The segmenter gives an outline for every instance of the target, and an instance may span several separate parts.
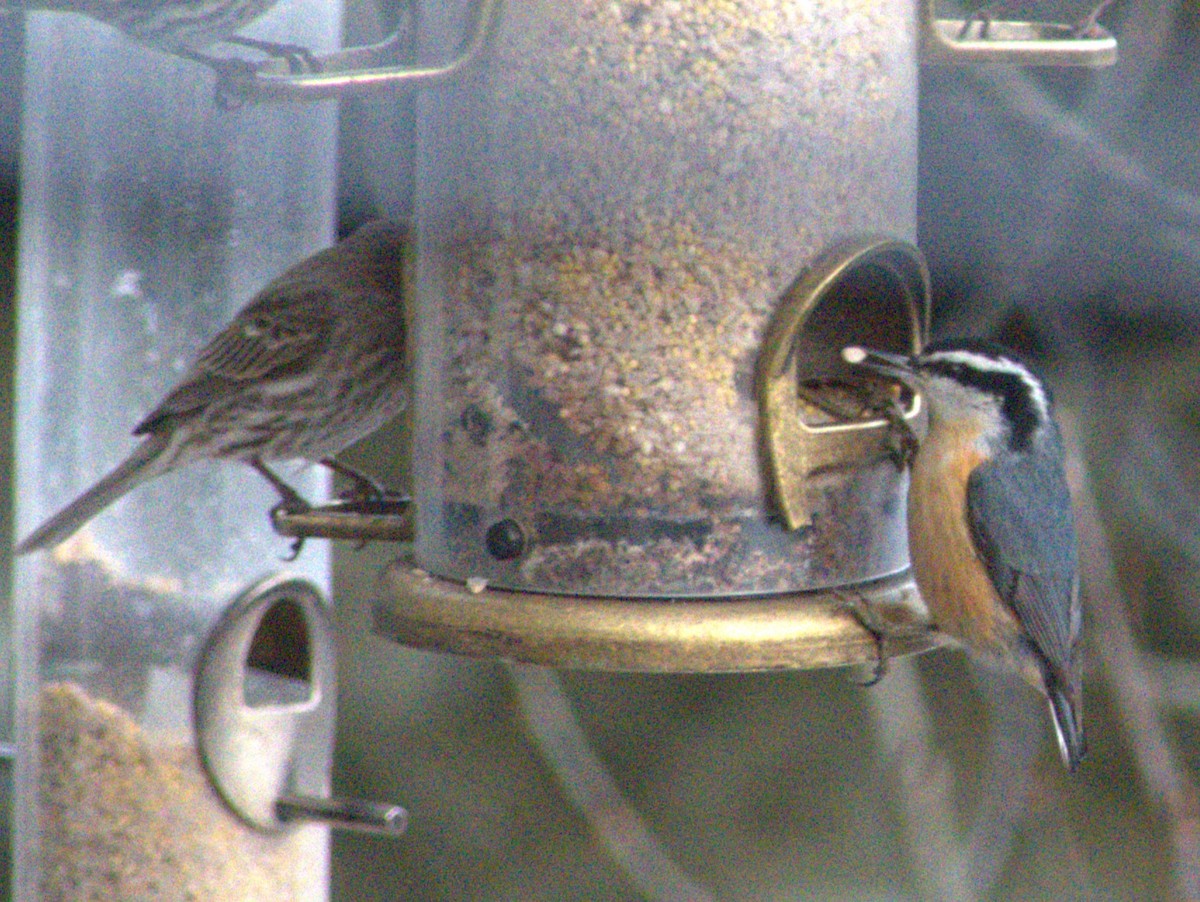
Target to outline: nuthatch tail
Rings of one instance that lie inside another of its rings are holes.
[[[1070,497],[1064,473],[1064,454],[1048,391],[1038,377],[1013,354],[986,342],[959,341],[935,343],[913,358],[853,347],[843,349],[843,359],[898,381],[921,394],[928,408],[928,429],[912,461],[908,501],[909,550],[915,580],[936,626],[979,656],[1012,667],[1047,697],[1064,763],[1073,772],[1087,750],[1082,726],[1081,649],[1082,611],[1078,593],[1077,555]]]

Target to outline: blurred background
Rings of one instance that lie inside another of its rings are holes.
[[[332,561],[340,682],[334,781],[337,794],[399,801],[409,809],[412,826],[400,841],[338,833],[333,839],[333,899],[848,899],[1200,899],[1200,582],[1200,53],[1200,4],[1115,0],[1100,18],[1121,43],[1119,64],[1102,70],[921,69],[919,242],[934,275],[934,335],[990,335],[1030,354],[1048,374],[1070,444],[1088,620],[1086,718],[1091,754],[1076,776],[1062,771],[1040,700],[1006,676],[978,670],[957,651],[939,650],[896,665],[879,686],[862,688],[851,670],[719,676],[656,676],[553,672],[404,649],[371,633],[378,573],[395,555],[388,546],[338,544]],[[344,235],[382,209],[412,211],[414,105],[411,100],[347,99],[340,104],[338,231]],[[0,27],[0,292],[4,359],[11,361],[19,133],[22,32],[20,16],[6,16]],[[409,481],[400,456],[407,425],[401,421],[361,444],[346,458],[400,489]],[[401,18],[402,7],[349,0],[345,43],[374,39]],[[1092,11],[1089,4],[1048,2],[991,5],[996,16],[1075,21]],[[11,377],[0,372],[0,437],[11,435]],[[11,511],[12,481],[0,481],[2,510]],[[10,446],[0,441],[0,472],[11,472]],[[0,520],[0,541],[12,542],[11,516]]]

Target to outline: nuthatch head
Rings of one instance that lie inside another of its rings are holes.
[[[1082,608],[1079,600],[1075,535],[1060,434],[1052,416],[1050,395],[1040,378],[1012,353],[984,341],[937,342],[913,358],[854,347],[842,350],[843,360],[896,380],[922,395],[928,410],[928,428],[912,461],[908,501],[909,550],[914,577],[936,626],[980,657],[1014,668],[1047,697],[1064,763],[1073,772],[1087,750],[1082,726],[1081,655]]]

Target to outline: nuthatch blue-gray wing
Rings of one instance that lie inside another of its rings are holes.
[[[1034,668],[1026,677],[1039,679],[1049,702],[1064,762],[1073,772],[1086,751],[1082,720],[1080,641],[1082,629],[1082,611],[1078,596],[1077,557],[1069,494],[1061,468],[1032,465],[1028,458],[1001,456],[978,466],[968,478],[967,507],[973,537],[1000,599],[1010,607],[1019,625],[1017,656],[1022,669]]]
[[[1049,393],[1029,367],[1009,352],[986,342],[938,342],[914,358],[853,347],[843,350],[845,360],[898,380],[921,393],[928,407],[929,426],[912,462],[908,502],[909,549],[914,576],[936,626],[980,657],[1013,667],[1048,698],[1063,759],[1070,771],[1077,767],[1086,749],[1082,726],[1080,645],[1082,618],[1077,581],[1077,552],[1060,436],[1051,415]]]

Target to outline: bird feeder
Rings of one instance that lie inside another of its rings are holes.
[[[561,4],[531,1],[504,5],[471,65],[419,94],[415,303],[414,498],[412,555],[388,569],[377,629],[402,643],[553,665],[640,670],[727,670],[822,666],[870,661],[879,650],[846,609],[856,597],[911,632],[891,652],[917,651],[933,645],[908,571],[904,521],[905,476],[889,449],[890,428],[877,405],[856,394],[837,352],[851,342],[913,353],[927,338],[930,286],[915,240],[917,67],[922,51],[936,62],[1103,64],[1112,60],[1112,38],[1078,42],[1064,29],[1025,23],[951,24],[937,18],[932,4],[803,3],[745,0],[731,7],[700,1]],[[421,59],[448,59],[481,18],[475,3],[425,4],[418,39]],[[884,406],[914,424],[922,416],[918,399],[893,397]]]
[[[61,548],[18,559],[13,576],[15,715],[5,707],[5,737],[15,739],[13,898],[129,898],[325,899],[328,894],[328,831],[305,821],[346,825],[347,812],[328,797],[333,724],[331,646],[323,611],[329,575],[329,547],[314,542],[283,578],[261,580],[287,549],[262,518],[277,496],[247,467],[195,467],[140,488]],[[230,115],[214,108],[209,70],[131,42],[114,30],[79,16],[33,12],[25,19],[23,87],[15,431],[17,531],[22,533],[92,482],[133,448],[132,427],[207,339],[271,276],[332,241],[336,113],[332,106],[257,108]],[[298,21],[264,20],[264,36],[288,34],[324,50],[337,39],[337,9],[322,3],[297,3]],[[328,487],[322,473],[288,474],[299,491],[318,499]],[[270,761],[243,751],[268,722]],[[192,732],[194,689],[209,728],[199,741]],[[193,669],[204,647],[211,664],[199,678]],[[251,806],[241,788],[249,782],[259,790]],[[225,780],[212,791],[204,767]]]

